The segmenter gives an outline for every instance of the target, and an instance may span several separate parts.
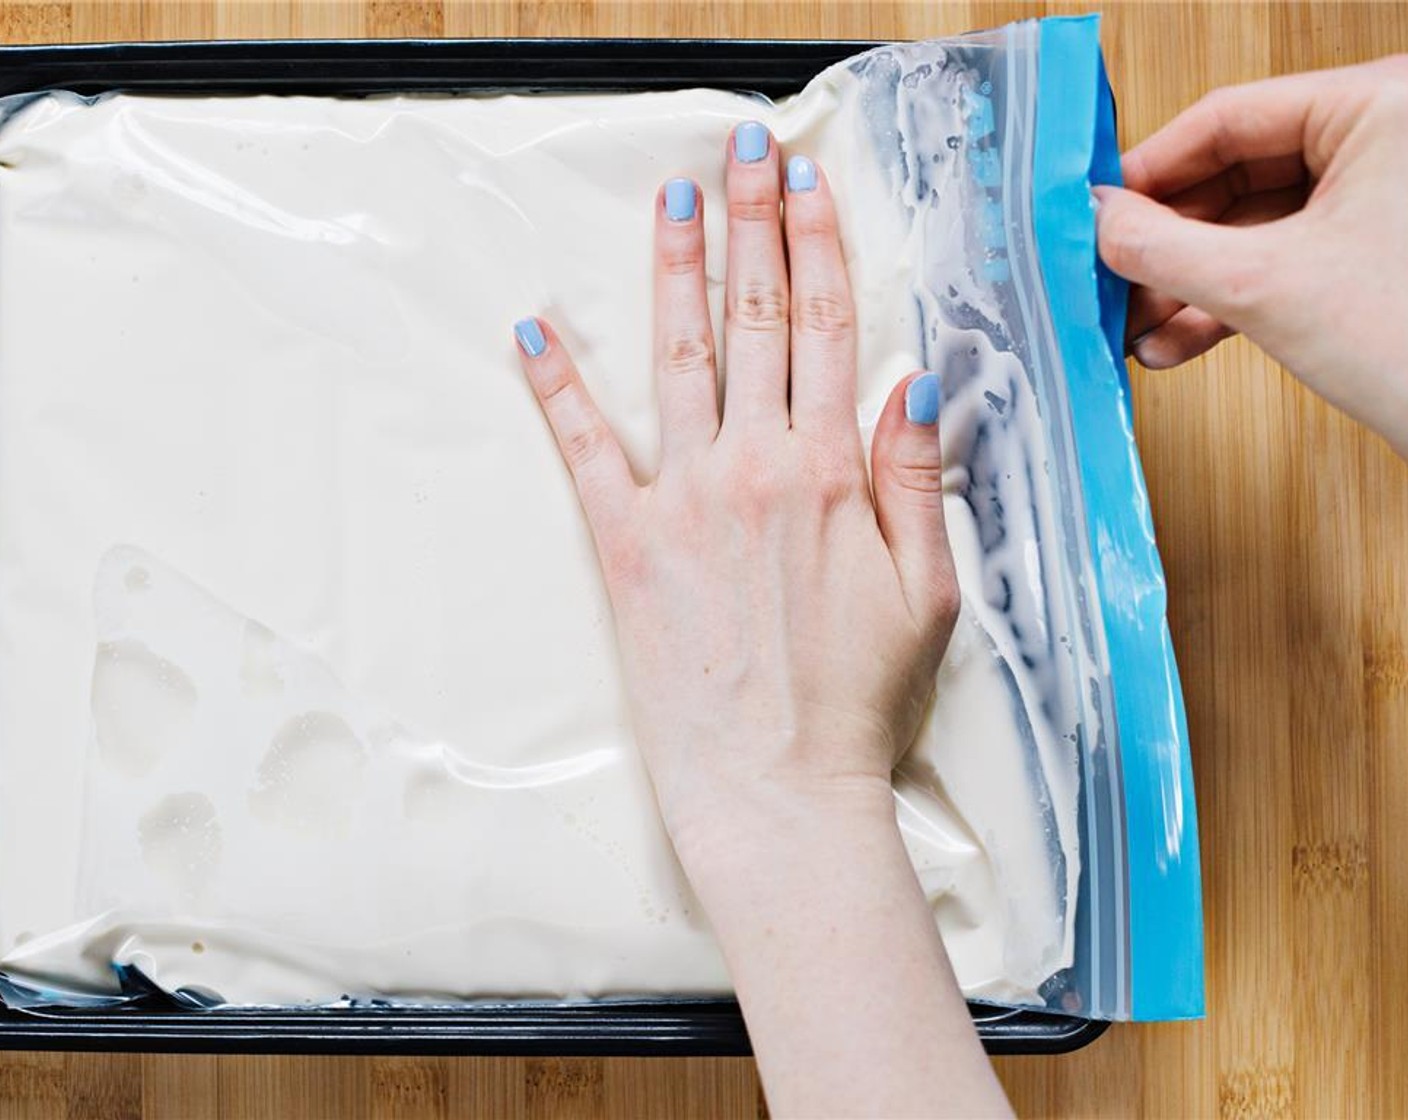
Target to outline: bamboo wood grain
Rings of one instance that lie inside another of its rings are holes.
[[[1326,409],[1240,339],[1174,373],[1133,372],[1136,424],[1169,583],[1170,617],[1184,679],[1201,817],[1207,928],[1209,1017],[1200,1023],[1116,1027],[1092,1048],[1067,1058],[1001,1060],[999,1073],[1023,1115],[1270,1117],[1408,1116],[1408,688],[1408,470],[1377,440]],[[745,1060],[374,1059],[0,1054],[0,1117],[160,1120],[261,1117],[755,1117],[764,1113],[753,1064]],[[0,2],[0,40],[11,43],[230,37],[597,35],[902,38],[947,34],[1027,16],[1086,10],[1082,4],[887,2],[540,2],[113,0],[109,2]],[[1403,4],[1208,4],[1187,0],[1108,7],[1103,36],[1127,146],[1213,86],[1408,50],[1408,7]]]

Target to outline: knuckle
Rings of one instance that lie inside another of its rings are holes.
[[[828,455],[815,463],[812,469],[813,479],[812,493],[824,512],[830,512],[848,505],[863,493],[861,476],[852,463],[834,455]]]
[[[731,459],[726,472],[730,493],[769,496],[774,492],[773,469],[765,457],[749,449],[735,453]]]
[[[1379,61],[1379,67],[1383,72],[1384,76],[1397,84],[1408,86],[1408,52],[1401,52],[1386,56]]]
[[[679,238],[671,237],[663,238],[658,250],[661,271],[668,276],[691,275],[703,269],[705,258],[703,241],[701,237],[687,235]]]
[[[545,370],[535,385],[539,398],[545,407],[558,402],[572,389],[574,381],[570,370],[551,367]]]
[[[1227,262],[1220,284],[1218,309],[1221,315],[1241,322],[1267,304],[1269,289],[1274,282],[1276,270],[1266,250],[1258,245],[1249,245]]]
[[[776,476],[770,473],[764,473],[750,478],[738,491],[742,509],[749,524],[760,525],[768,521],[780,505],[784,496],[785,490]]]
[[[815,292],[799,297],[793,310],[796,328],[800,331],[824,337],[845,337],[852,333],[855,327],[855,314],[852,302],[846,294],[837,292]]]
[[[674,547],[690,555],[705,554],[708,550],[708,537],[712,508],[716,504],[711,489],[701,481],[689,481],[682,486],[673,501],[663,504],[657,511],[657,529]]]
[[[1224,117],[1226,109],[1232,100],[1240,96],[1235,86],[1223,85],[1205,92],[1191,105],[1190,112],[1203,115],[1209,125],[1215,124]]]
[[[1234,87],[1222,87],[1206,94],[1196,102],[1191,111],[1199,117],[1208,135],[1212,151],[1220,164],[1225,166],[1237,162],[1233,141],[1232,117],[1235,112],[1234,102],[1238,95],[1234,91]]]
[[[777,194],[757,186],[751,186],[746,188],[736,188],[729,196],[727,208],[728,217],[731,222],[742,223],[771,222],[775,225],[779,222],[779,202]]]
[[[668,377],[694,374],[711,367],[714,359],[714,341],[711,332],[696,329],[683,331],[673,335],[667,340],[663,357],[663,373]]]
[[[943,497],[943,466],[937,463],[922,464],[918,463],[891,463],[887,472],[893,484],[900,493],[928,502]]]
[[[613,535],[607,540],[599,541],[598,548],[604,574],[608,582],[614,586],[637,586],[645,581],[649,570],[649,558],[647,549],[634,533],[625,531]]]
[[[839,236],[839,229],[835,211],[831,206],[819,203],[809,205],[805,204],[790,203],[787,213],[787,220],[789,236],[795,239],[810,240],[836,240]]]
[[[1251,170],[1248,164],[1240,161],[1227,170],[1227,178],[1230,194],[1235,198],[1250,194],[1253,188],[1253,183]]]
[[[666,504],[666,526],[669,538],[687,546],[701,539],[712,514],[721,504],[721,493],[716,476],[704,470],[688,470],[679,477],[674,500]]]
[[[1383,115],[1383,119],[1395,125],[1408,121],[1408,53],[1390,59],[1397,65],[1386,68],[1386,76],[1389,80],[1378,82],[1375,87],[1372,105],[1374,109]]]
[[[741,286],[729,308],[730,317],[738,326],[749,330],[768,331],[786,328],[789,321],[789,309],[787,293],[780,285],[755,281]]]
[[[1150,179],[1147,151],[1141,143],[1123,155],[1121,160],[1122,174],[1127,188],[1148,194],[1146,187]]]
[[[725,471],[725,483],[728,493],[746,522],[754,525],[765,519],[778,505],[786,489],[777,465],[767,457],[751,449],[740,449],[731,458]]]
[[[919,584],[915,587],[916,597],[911,602],[911,615],[923,644],[943,650],[947,645],[955,629],[962,610],[963,597],[956,575],[951,553],[945,543],[939,553],[930,559],[928,569],[921,575]]]
[[[946,632],[951,631],[959,616],[962,606],[962,593],[954,573],[950,567],[945,569],[937,576],[933,591],[932,618],[933,624],[941,631]]]
[[[578,471],[595,461],[607,447],[611,438],[606,428],[599,424],[589,424],[565,434],[562,440],[562,450],[564,458],[573,471]]]

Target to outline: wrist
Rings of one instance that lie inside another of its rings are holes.
[[[664,810],[665,821],[680,862],[704,905],[712,913],[740,890],[771,890],[772,879],[806,880],[806,868],[813,863],[834,861],[836,850],[878,847],[903,854],[889,776],[854,774],[850,775],[757,775],[731,784],[712,795],[699,794]]]
[[[727,963],[773,1107],[788,1114],[889,1115],[909,1111],[943,1085],[952,1114],[1006,1114],[1002,1093],[987,1064],[928,904],[901,839],[889,777],[869,776],[821,781],[790,777],[777,785],[760,781],[738,791],[730,812],[677,824],[676,846]],[[877,1089],[855,1071],[889,1070]],[[817,1070],[817,1055],[825,1057],[826,1070]]]

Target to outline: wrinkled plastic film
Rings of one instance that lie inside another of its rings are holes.
[[[1137,878],[1125,840],[1121,755],[1148,730],[1124,695],[1104,632],[1112,593],[1098,584],[1088,541],[1144,513],[1116,491],[1091,508],[1079,469],[1090,440],[1132,438],[1104,416],[1085,428],[1048,294],[1053,272],[1032,211],[1043,118],[1037,24],[979,36],[882,49],[835,68],[777,107],[721,93],[518,99],[48,99],[20,107],[0,133],[0,228],[20,263],[27,245],[70,253],[65,296],[97,329],[126,292],[89,279],[70,233],[86,223],[142,281],[162,279],[175,243],[209,285],[251,312],[196,300],[221,345],[208,370],[163,368],[161,322],[133,303],[112,324],[149,363],[122,391],[89,403],[33,375],[26,332],[0,336],[0,437],[8,414],[25,434],[0,444],[0,568],[25,595],[0,588],[0,628],[70,630],[68,763],[44,769],[16,754],[26,703],[0,699],[0,800],[18,774],[51,778],[73,798],[72,903],[0,854],[0,921],[7,1002],[121,998],[132,977],[188,1000],[267,1004],[709,994],[727,987],[721,961],[660,828],[624,720],[602,594],[574,500],[510,364],[482,341],[527,307],[542,307],[568,332],[588,380],[635,461],[649,469],[657,444],[648,364],[620,295],[647,281],[649,202],[666,160],[704,185],[711,260],[722,261],[718,154],[732,122],[759,117],[786,148],[815,154],[833,181],[861,324],[860,422],[866,436],[893,381],[921,364],[943,373],[946,508],[966,604],[927,721],[895,779],[900,826],[966,992],[975,998],[1103,1017],[1128,1017]],[[150,471],[111,417],[164,439],[163,415],[200,434],[182,480]],[[62,478],[72,517],[45,537],[7,497],[20,470]],[[535,185],[566,173],[614,243],[599,258]],[[516,261],[479,307],[445,300],[426,283],[496,261]],[[516,587],[512,548],[487,549],[497,539],[554,550],[556,589]],[[380,652],[397,648],[434,665],[478,665],[478,680],[423,682]],[[102,508],[55,456],[80,445],[108,484]],[[297,474],[249,466],[252,431],[270,447],[300,444]],[[0,262],[0,316],[49,275]],[[1120,645],[1167,650],[1160,600]],[[277,582],[259,535],[271,517],[287,527]],[[486,594],[436,563],[428,541],[478,575]],[[16,192],[48,160],[85,168]],[[202,493],[197,526],[167,517],[192,490]],[[433,613],[479,626],[468,636],[424,623]],[[521,493],[494,496],[491,481],[526,471]],[[556,682],[546,697],[522,688],[535,671]],[[1178,727],[1154,762],[1187,753]],[[47,543],[74,562],[32,567]],[[1172,939],[1197,939],[1196,926],[1175,913]],[[426,214],[462,214],[434,238]],[[449,507],[477,531],[445,531]],[[1089,206],[1056,220],[1090,228]],[[54,360],[82,368],[77,341]],[[1091,35],[1067,49],[1099,57]],[[7,529],[36,543],[6,550]],[[464,377],[465,353],[487,376]],[[1178,696],[1167,655],[1165,695]]]

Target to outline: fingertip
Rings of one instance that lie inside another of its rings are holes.
[[[1136,147],[1125,153],[1121,160],[1121,175],[1123,186],[1128,189],[1145,193],[1149,180],[1146,163],[1141,145]]]
[[[801,194],[815,191],[819,182],[819,174],[817,166],[812,159],[803,155],[793,155],[788,159],[786,167],[786,184],[790,194]]]
[[[687,178],[673,178],[661,186],[657,199],[654,248],[654,255],[657,285],[674,277],[687,277],[693,281],[702,278],[705,253],[703,222],[703,198],[696,182]]]
[[[1176,314],[1185,306],[1183,302],[1140,285],[1132,285],[1129,295],[1125,347],[1126,353],[1131,353],[1141,339]]]
[[[1155,371],[1159,371],[1171,368],[1182,363],[1184,358],[1168,354],[1158,340],[1144,337],[1131,344],[1129,353],[1144,368]]]
[[[911,377],[904,387],[904,415],[909,424],[920,427],[933,427],[937,422],[943,399],[941,380],[938,374],[931,371],[923,371]]]
[[[1129,190],[1109,184],[1102,184],[1091,188],[1091,193],[1098,237],[1108,237],[1113,233],[1118,233],[1121,228],[1116,221],[1116,215],[1122,215],[1129,207],[1131,203],[1137,204],[1141,199]]]
[[[1096,236],[1098,253],[1106,265],[1117,274],[1132,282],[1159,285],[1155,282],[1162,276],[1161,258],[1151,251],[1151,242],[1157,238],[1167,239],[1167,221],[1170,216],[1161,204],[1124,189],[1104,185],[1097,196],[1099,203],[1096,213]]]
[[[772,137],[766,126],[755,120],[743,122],[736,126],[731,135],[730,149],[731,157],[735,162],[743,164],[756,164],[764,161],[770,153],[772,145]]]
[[[534,316],[530,316],[518,320],[513,327],[514,336],[521,353],[528,358],[537,358],[542,356],[548,348],[548,335],[541,320]]]
[[[1202,355],[1236,332],[1225,324],[1198,308],[1185,307],[1166,322],[1135,340],[1130,347],[1131,353],[1140,364],[1150,370],[1164,370],[1181,365]]]
[[[872,447],[873,467],[892,466],[899,462],[911,462],[935,468],[941,461],[939,421],[942,414],[944,399],[941,375],[934,371],[920,369],[912,372],[899,380],[893,388],[877,420]]]
[[[789,158],[784,169],[783,224],[789,243],[797,254],[814,254],[823,249],[827,268],[844,271],[845,263],[840,241],[840,221],[835,201],[824,168],[808,157],[795,155]],[[796,279],[806,281],[804,270],[793,265]]]
[[[792,155],[787,159],[782,176],[785,189],[783,213],[784,225],[790,238],[820,236],[833,241],[839,236],[839,226],[835,203],[824,169],[811,158],[801,155]]]
[[[679,177],[670,179],[663,184],[659,193],[658,203],[662,209],[666,219],[671,223],[682,224],[693,221],[699,212],[699,193],[697,185],[691,178]]]

